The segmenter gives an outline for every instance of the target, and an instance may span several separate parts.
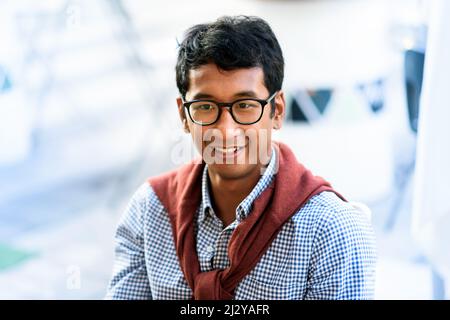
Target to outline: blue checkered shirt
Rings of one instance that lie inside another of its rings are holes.
[[[238,285],[235,290],[235,299],[372,299],[374,294],[376,255],[375,236],[368,217],[339,198],[333,192],[323,192],[312,197],[283,227],[257,265]],[[133,196],[118,225],[116,233],[115,261],[112,278],[108,287],[106,299],[191,299],[192,292],[182,273],[176,253],[171,226],[167,212],[148,183],[144,183]],[[227,253],[227,245],[235,228],[250,212],[254,201],[268,186],[274,178],[274,172],[276,153],[272,152],[273,156],[267,168],[252,191],[237,207],[235,221],[225,227],[215,213],[211,203],[208,187],[207,165],[202,174],[202,200],[198,209],[195,229],[197,250],[201,271],[226,268],[230,265]]]

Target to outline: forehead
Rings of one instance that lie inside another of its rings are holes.
[[[221,70],[214,64],[206,64],[189,71],[189,87],[187,96],[190,97],[200,94],[205,95],[209,95],[214,98],[226,100],[233,97],[236,93],[246,91],[252,91],[263,96],[267,95],[268,91],[265,86],[263,69],[261,67],[243,68],[232,70]]]

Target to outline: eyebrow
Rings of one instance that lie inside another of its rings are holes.
[[[245,97],[257,98],[257,94],[253,91],[249,90],[251,91],[242,91],[235,94],[234,93],[234,97],[238,98]],[[202,93],[200,92],[193,96],[192,100],[206,99],[210,99],[214,100],[214,96],[211,95],[206,93]]]

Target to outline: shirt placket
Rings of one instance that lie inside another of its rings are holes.
[[[222,230],[217,239],[216,244],[216,253],[213,259],[213,269],[224,269],[229,267],[230,263],[228,255],[228,247],[229,241],[234,230],[237,222],[234,222]]]
[[[210,271],[214,269],[213,258],[215,257],[217,249],[215,241],[219,236],[221,232],[222,228],[221,222],[215,220],[213,215],[208,214],[204,221],[202,222],[199,235],[198,241],[200,241],[200,245],[201,249],[199,255],[199,260],[201,271],[204,272]]]

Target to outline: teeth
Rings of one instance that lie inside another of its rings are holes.
[[[228,148],[224,148],[216,147],[215,149],[220,152],[223,153],[232,153],[236,152],[238,148],[236,147]]]

